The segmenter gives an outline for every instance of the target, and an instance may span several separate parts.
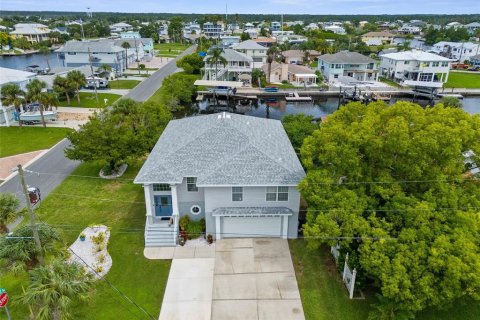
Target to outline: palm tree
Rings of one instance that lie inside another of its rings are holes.
[[[61,259],[56,259],[48,265],[36,268],[30,272],[30,283],[25,292],[20,299],[22,303],[27,304],[36,311],[36,315],[35,319],[45,320],[50,319],[57,320],[70,318],[70,311],[73,303],[79,301],[86,301],[93,288],[94,283],[92,275],[85,272],[84,268],[76,263],[67,263]]]
[[[73,84],[66,78],[60,76],[56,76],[54,79],[53,84],[53,88],[55,92],[63,94],[66,96],[68,105],[70,105],[70,93],[74,88]]]
[[[77,70],[73,70],[67,73],[67,78],[72,84],[75,87],[78,104],[79,106],[80,104],[80,87],[84,86],[88,83],[87,82],[85,75],[81,72]]]
[[[48,55],[52,52],[51,51],[48,47],[44,46],[42,46],[39,48],[39,52],[44,55],[47,65],[47,66],[49,70],[51,69],[50,67]]]
[[[27,91],[27,100],[34,103],[38,103],[39,105],[39,109],[42,121],[43,127],[46,128],[46,123],[43,112],[44,111],[44,107],[41,103],[41,102],[44,98],[44,94],[43,90],[46,89],[47,85],[45,82],[38,79],[34,79],[26,85]]]
[[[259,86],[257,87],[261,87],[261,78],[263,74],[263,71],[260,69],[256,68],[252,70],[252,83],[255,83]]]
[[[228,62],[222,54],[224,53],[223,49],[219,48],[215,48],[210,51],[209,55],[206,60],[207,63],[211,65],[211,64],[215,64],[215,80],[218,80],[217,76],[218,72],[218,64],[222,64],[225,67]]]
[[[3,104],[8,106],[9,105],[13,105],[19,115],[19,126],[22,127],[22,122],[20,118],[21,107],[24,102],[24,93],[17,84],[13,83],[8,83],[0,88],[1,99]]]
[[[268,75],[267,82],[269,83],[271,80],[271,66],[273,62],[274,60],[275,62],[275,57],[279,50],[277,46],[271,46],[267,51],[268,57],[267,55],[268,71]]]
[[[112,71],[112,67],[108,64],[105,63],[100,65],[99,70],[101,70],[101,73],[105,73],[109,72],[108,73]]]
[[[7,224],[13,221],[17,218],[22,215],[22,212],[18,210],[19,208],[19,200],[12,194],[0,193],[0,234],[8,232]]]
[[[127,50],[131,47],[129,42],[125,41],[126,42],[123,42],[121,46],[125,49],[125,67],[126,65],[125,69],[129,68],[128,67],[128,54]]]
[[[43,93],[40,98],[40,101],[43,107],[42,108],[44,109],[51,110],[52,107],[55,107],[57,110],[59,104],[58,99],[56,95],[52,93]]]

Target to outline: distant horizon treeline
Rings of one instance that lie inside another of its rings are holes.
[[[181,17],[186,22],[196,20],[206,21],[209,20],[225,20],[225,13],[211,14],[195,14],[173,13],[133,13],[111,12],[93,12],[93,18],[88,18],[85,12],[45,11],[9,11],[1,10],[0,17],[24,17],[33,16],[42,18],[71,19],[81,19],[86,20],[99,19],[103,19],[113,23],[128,20],[154,21],[159,20],[168,20],[175,16]],[[295,21],[299,20],[305,23],[327,21],[367,21],[371,22],[380,21],[391,21],[400,20],[407,21],[415,19],[425,21],[430,23],[443,25],[449,22],[456,21],[465,24],[472,22],[480,22],[480,13],[476,14],[423,14],[367,15],[363,14],[355,15],[335,15],[331,14],[325,15],[293,14],[283,15],[283,21]],[[237,22],[238,23],[254,21],[280,21],[281,14],[242,14],[232,13],[228,15],[228,23]]]

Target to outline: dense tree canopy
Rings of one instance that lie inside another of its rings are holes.
[[[172,116],[165,106],[154,103],[138,103],[130,99],[122,99],[109,110],[103,110],[94,116],[77,131],[72,132],[69,136],[72,146],[66,149],[67,158],[84,161],[100,161],[105,164],[104,172],[108,173],[117,170],[119,166],[129,160],[134,159],[147,153],[152,149],[159,137],[170,120]]]
[[[319,128],[318,124],[314,122],[313,116],[309,116],[304,114],[297,114],[293,115],[286,115],[282,120],[283,125],[286,132],[296,152],[299,152],[305,138],[311,135],[315,130]]]
[[[359,103],[351,103],[333,114],[311,137],[307,137],[301,149],[302,160],[308,175],[301,184],[301,191],[309,206],[304,235],[325,240],[310,240],[313,247],[324,241],[332,245],[338,242],[331,237],[345,237],[340,243],[341,251],[350,253],[350,261],[369,282],[380,289],[383,299],[375,318],[392,317],[400,313],[412,315],[430,306],[446,307],[456,299],[469,297],[480,300],[480,180],[467,176],[462,152],[470,149],[480,156],[480,116],[468,114],[461,109],[439,106],[424,109],[414,103],[398,102],[389,108],[383,103],[372,103],[368,107]],[[349,240],[351,237],[361,237],[361,240]]]
[[[204,65],[203,58],[197,53],[193,53],[183,57],[176,62],[177,66],[177,67],[181,68],[186,72],[184,73],[193,74],[200,74],[200,72]]]

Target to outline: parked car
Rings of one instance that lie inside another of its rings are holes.
[[[480,66],[475,66],[477,67],[472,67],[467,70],[469,71],[480,71]]]
[[[469,65],[468,64],[460,63],[455,63],[453,64],[452,65],[452,69],[462,69],[464,70],[469,68]]]

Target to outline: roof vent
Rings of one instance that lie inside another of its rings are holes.
[[[222,112],[222,113],[218,115],[217,119],[231,119],[231,115],[226,113],[227,112]]]

